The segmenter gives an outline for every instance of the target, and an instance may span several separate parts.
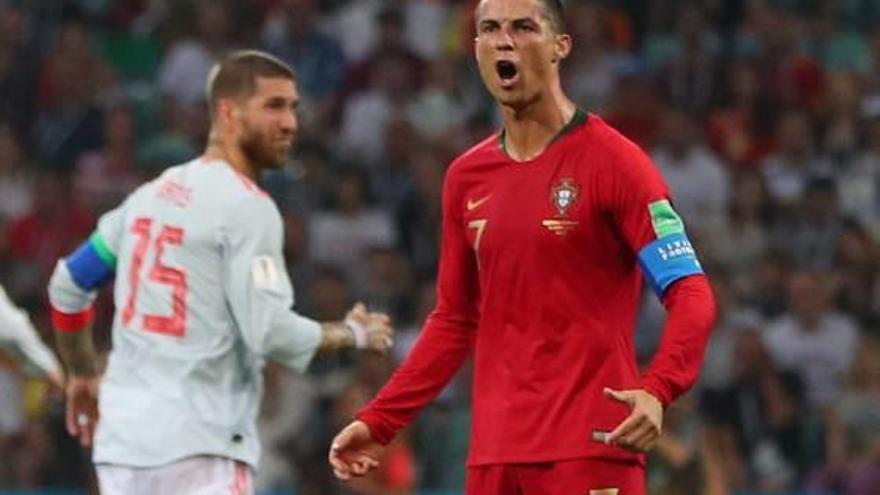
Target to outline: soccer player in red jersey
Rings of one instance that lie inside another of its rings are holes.
[[[663,409],[695,382],[715,314],[713,295],[661,176],[642,150],[599,119],[578,109],[561,89],[559,67],[572,48],[572,39],[562,31],[562,7],[558,0],[482,0],[477,7],[476,56],[483,81],[503,112],[504,129],[458,157],[449,168],[444,184],[442,241],[436,305],[410,355],[374,399],[335,438],[328,458],[336,476],[344,481],[362,475],[377,465],[384,445],[439,393],[468,355],[474,356],[473,411],[466,488],[467,495],[629,495],[645,493],[644,456],[661,434]],[[646,370],[638,372],[632,336],[644,276],[666,306],[667,318],[659,350]]]

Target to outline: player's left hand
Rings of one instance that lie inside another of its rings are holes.
[[[630,415],[605,437],[606,444],[621,447],[636,452],[647,452],[653,448],[662,432],[663,410],[662,404],[655,396],[643,389],[627,390],[619,391],[605,388],[604,393],[606,397],[629,405],[631,409]]]
[[[340,481],[349,481],[355,478],[361,477],[378,467],[380,458],[384,451],[384,447],[372,437],[369,427],[361,421],[355,420],[346,427],[333,439],[328,458],[329,462],[333,469],[334,474]]]
[[[97,404],[99,376],[82,376],[70,375],[66,385],[66,409],[65,413],[66,427],[69,434],[77,438],[82,446],[91,447],[98,418],[98,409]]]

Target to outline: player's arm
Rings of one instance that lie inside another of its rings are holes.
[[[94,316],[93,304],[98,289],[111,280],[115,274],[116,258],[124,220],[124,205],[102,216],[95,232],[70,255],[58,261],[50,280],[48,289],[52,320],[57,348],[67,372],[66,395],[66,424],[68,432],[79,439],[84,446],[90,446],[97,420],[98,359],[93,344],[91,328]]]
[[[357,414],[357,419],[347,427],[334,439],[329,458],[337,477],[344,479],[362,475],[375,466],[382,446],[388,444],[399,431],[412,421],[421,409],[435,398],[450,380],[471,351],[478,317],[477,305],[479,297],[477,269],[473,252],[467,240],[456,206],[462,204],[456,199],[453,179],[448,175],[444,185],[442,238],[437,289],[437,305],[427,320],[413,349],[405,360],[373,400]]]
[[[246,345],[257,354],[274,359],[293,369],[304,371],[317,351],[329,353],[350,348],[358,348],[385,351],[392,345],[392,330],[387,316],[376,313],[368,313],[362,305],[356,305],[341,322],[319,322],[293,311],[294,295],[282,254],[282,223],[277,211],[267,203],[250,198],[248,202],[241,202],[230,209],[222,235],[226,271],[225,284],[226,300]]]
[[[7,340],[32,364],[44,372],[55,385],[60,387],[63,383],[63,373],[60,364],[54,354],[40,338],[29,317],[22,309],[14,305],[2,288],[0,288],[0,341]]]
[[[48,288],[56,345],[67,372],[65,421],[68,433],[77,438],[84,447],[91,445],[98,417],[97,401],[99,376],[97,366],[97,355],[94,348],[91,329],[94,312],[92,305],[98,289],[113,277],[115,266],[115,256],[108,246],[99,229],[72,254],[58,262],[50,280]]]
[[[660,347],[641,379],[642,389],[627,391],[606,390],[607,397],[629,404],[634,412],[608,436],[607,442],[642,452],[652,447],[659,435],[662,422],[662,409],[690,388],[696,380],[710,332],[715,322],[715,303],[709,284],[680,218],[675,211],[669,197],[668,188],[657,170],[644,153],[633,144],[621,141],[617,153],[618,163],[609,179],[607,191],[614,224],[638,260],[644,274],[655,293],[664,303],[667,313]]]
[[[324,354],[331,354],[348,349],[364,349],[374,351],[385,352],[389,350],[393,344],[393,329],[391,325],[390,317],[383,313],[369,312],[363,303],[356,303],[342,321],[327,321],[321,323],[321,339],[316,352]]]
[[[115,272],[116,256],[99,228],[95,233],[70,255],[58,261],[51,277],[48,289],[52,320],[59,353],[68,371],[71,376],[92,376],[96,374],[97,358],[93,345],[91,334],[91,327],[94,316],[93,304],[99,288],[113,278]]]

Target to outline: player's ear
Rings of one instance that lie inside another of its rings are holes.
[[[240,117],[241,110],[240,106],[236,100],[231,98],[220,98],[217,104],[217,110],[220,121],[227,126],[233,125]]]
[[[558,63],[568,57],[572,48],[572,37],[568,34],[557,34],[554,45],[554,55],[553,62]]]
[[[221,123],[225,126],[229,125],[231,121],[231,109],[230,100],[226,98],[219,98],[215,104],[215,108],[214,108],[217,121]]]

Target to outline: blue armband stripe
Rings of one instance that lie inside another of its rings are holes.
[[[677,280],[690,275],[702,274],[703,270],[697,258],[695,251],[687,237],[684,233],[676,233],[661,238],[645,246],[639,254],[638,258],[643,271],[657,296],[662,296],[666,289]]]
[[[115,268],[106,258],[106,254],[100,250],[106,246],[98,246],[95,240],[96,235],[85,242],[72,254],[64,260],[75,283],[82,289],[86,291],[91,291],[99,288],[114,276]]]

